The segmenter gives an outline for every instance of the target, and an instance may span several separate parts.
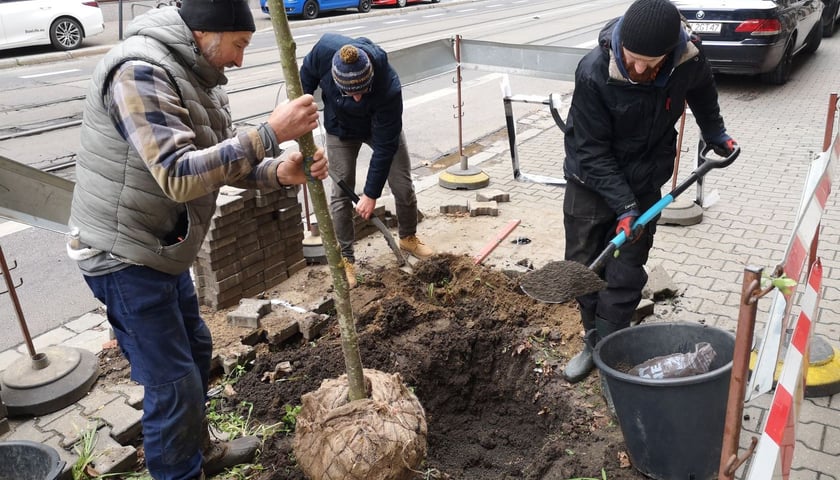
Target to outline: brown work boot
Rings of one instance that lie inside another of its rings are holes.
[[[343,264],[348,284],[348,288],[352,289],[356,287],[357,283],[356,272],[354,263],[348,258],[344,257],[343,260]]]
[[[406,237],[400,238],[399,245],[401,249],[421,259],[426,259],[432,256],[434,252],[430,247],[426,245],[415,235],[411,235]]]
[[[211,438],[210,429],[206,428],[205,436],[202,442],[202,478],[217,475],[225,470],[234,466],[253,462],[256,452],[260,445],[259,437],[253,436],[240,437],[233,440],[225,441],[216,440]]]

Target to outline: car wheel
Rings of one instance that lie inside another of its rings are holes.
[[[784,53],[776,67],[772,71],[762,74],[761,79],[767,83],[778,85],[784,85],[789,79],[792,67],[792,54],[793,42],[789,40]]]
[[[307,0],[303,6],[302,15],[303,19],[314,19],[318,17],[319,11],[319,6],[317,0]]]
[[[814,25],[814,26],[806,39],[806,45],[802,52],[808,54],[812,54],[816,52],[820,45],[822,41],[823,35],[823,26],[821,21]]]
[[[406,6],[407,0],[397,0],[397,4],[396,2],[397,7],[401,8]]]
[[[371,9],[371,4],[370,0],[360,0],[360,2],[358,8],[359,12],[364,13],[368,13]]]
[[[822,33],[823,37],[830,37],[834,35],[836,27],[837,13],[838,8],[840,8],[840,1],[834,3],[834,5],[826,10],[823,14],[822,29]]]
[[[73,19],[68,17],[64,17],[56,20],[50,27],[50,37],[52,45],[57,49],[63,51],[76,49],[81,45],[84,35],[80,23]]]

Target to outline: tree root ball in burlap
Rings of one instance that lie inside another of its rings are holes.
[[[296,429],[293,447],[298,464],[304,474],[312,480],[397,480],[412,478],[426,455],[427,425],[423,408],[416,396],[406,388],[399,374],[392,374],[370,369],[364,369],[365,386],[369,394],[368,398],[349,402],[347,375],[323,381],[319,390],[302,395],[302,408],[296,419]]]

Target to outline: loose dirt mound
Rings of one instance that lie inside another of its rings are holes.
[[[581,347],[579,318],[574,308],[566,304],[540,304],[522,293],[515,279],[501,272],[474,265],[470,257],[442,255],[416,265],[413,276],[392,268],[368,273],[351,295],[364,368],[400,373],[425,408],[429,431],[427,460],[417,478],[502,479],[564,479],[576,477],[600,478],[603,468],[608,479],[645,479],[627,464],[623,441],[618,425],[607,413],[599,392],[597,374],[574,386],[562,380],[562,366]],[[253,368],[237,382],[234,402],[251,402],[255,419],[266,424],[278,422],[286,412],[285,405],[300,405],[301,394],[318,389],[322,381],[345,373],[337,323],[315,342],[294,341],[277,348],[261,347]],[[267,469],[258,477],[262,480],[304,479],[294,463],[290,437],[278,436],[267,440],[259,462]],[[292,371],[270,383],[263,378],[281,362],[291,362]],[[309,280],[331,283],[327,274]]]

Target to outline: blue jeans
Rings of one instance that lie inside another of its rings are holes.
[[[142,420],[146,466],[155,480],[184,480],[197,478],[201,472],[201,453],[202,427],[212,351],[211,333],[200,315],[196,292],[188,271],[174,276],[141,266],[132,266],[101,276],[84,276],[96,298],[107,306],[107,318],[131,367],[131,378],[144,386],[143,416]]]

